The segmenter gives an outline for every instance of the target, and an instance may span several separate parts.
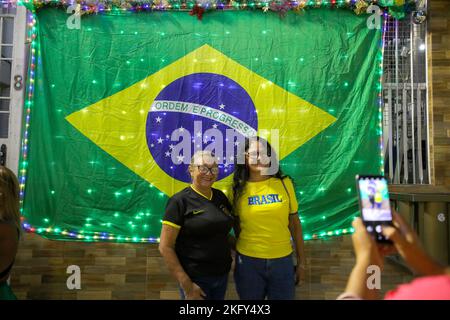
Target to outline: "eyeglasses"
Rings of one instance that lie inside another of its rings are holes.
[[[217,175],[219,171],[218,167],[216,167],[208,168],[207,166],[203,165],[199,165],[198,168],[200,173],[203,174],[207,174],[209,171],[211,174],[212,175]]]
[[[257,160],[259,158],[261,160],[265,160],[270,159],[270,155],[269,157],[266,153],[252,152],[251,153],[247,152],[246,154],[250,159]]]

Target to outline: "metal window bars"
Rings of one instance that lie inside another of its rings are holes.
[[[8,139],[10,112],[11,90],[11,73],[13,61],[13,34],[15,10],[12,6],[2,7],[1,5],[0,10],[0,139]]]
[[[419,24],[414,24],[412,15],[402,20],[396,20],[391,17],[387,17],[387,24],[384,47],[384,60],[383,89],[384,111],[383,132],[385,163],[385,173],[391,183],[398,184],[430,184],[429,172],[428,135],[427,81],[427,67],[426,54],[427,50],[426,35],[426,22]]]

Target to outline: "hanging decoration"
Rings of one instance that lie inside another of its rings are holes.
[[[412,16],[413,18],[413,22],[416,24],[421,24],[425,22],[426,18],[427,18],[426,13],[424,10],[421,10],[413,12]]]
[[[121,0],[22,0],[16,2],[25,5],[32,10],[38,10],[44,7],[56,7],[67,8],[74,5],[80,5],[80,15],[97,14],[111,12],[116,14],[120,13],[129,12],[170,11],[188,11],[190,15],[195,16],[201,20],[205,12],[215,10],[259,10],[265,13],[269,11],[276,13],[283,18],[288,11],[300,13],[308,9],[326,8],[335,9],[348,9],[354,11],[357,15],[366,14],[366,9],[371,5],[376,5],[396,18],[401,19],[408,13],[415,9],[415,0],[240,0],[238,1],[232,0]],[[10,4],[17,1],[10,0]]]

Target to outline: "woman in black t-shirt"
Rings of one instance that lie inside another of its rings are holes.
[[[212,188],[212,184],[216,181],[218,173],[218,167],[215,159],[210,152],[200,151],[193,156],[189,168],[193,184],[172,196],[167,203],[160,239],[159,249],[167,266],[181,287],[181,299],[195,299],[224,300],[226,291],[228,276],[232,260],[231,256],[230,233],[233,223],[233,218],[231,214],[231,206],[226,196],[219,190]]]

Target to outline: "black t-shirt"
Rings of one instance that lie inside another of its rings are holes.
[[[231,213],[231,206],[226,196],[219,190],[212,188],[212,196],[211,200],[198,193],[191,187],[187,187],[170,198],[167,204],[163,222],[164,223],[180,229],[176,242],[175,249],[179,260],[186,273],[191,277],[195,276],[220,275],[226,274],[230,271],[232,259],[230,246],[228,242],[228,234],[230,233],[233,223],[233,217]]]

